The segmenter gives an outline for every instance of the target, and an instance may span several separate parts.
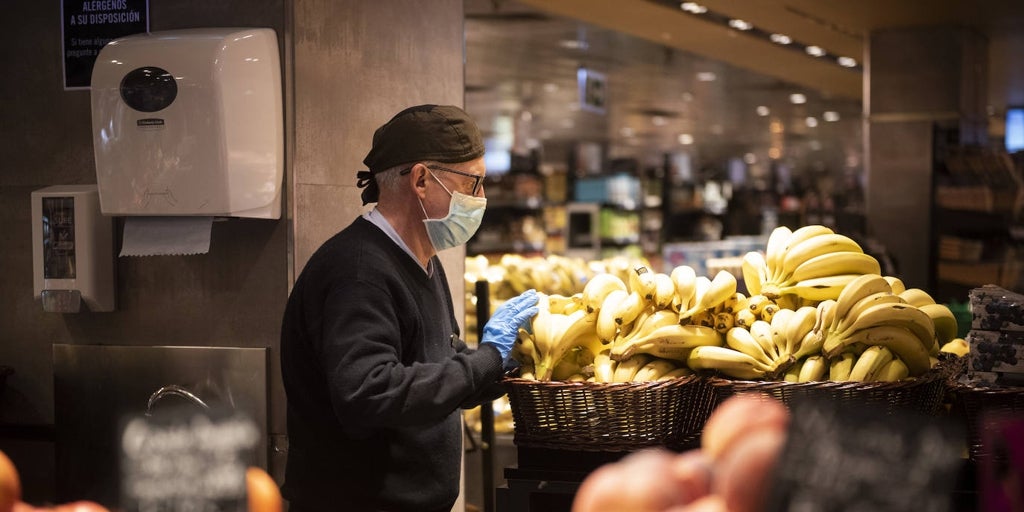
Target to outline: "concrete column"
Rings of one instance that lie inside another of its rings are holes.
[[[962,28],[928,27],[881,31],[870,34],[865,69],[865,148],[868,155],[867,166],[866,209],[868,234],[885,245],[896,261],[899,277],[910,287],[927,288],[931,271],[931,218],[934,127],[959,128],[961,143],[984,142],[986,126],[986,97],[987,43],[983,36]]]

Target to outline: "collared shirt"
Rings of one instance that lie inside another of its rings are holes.
[[[418,262],[418,258],[411,250],[394,229],[383,215],[375,207],[371,210],[363,214],[363,217],[379,228],[394,242],[411,257]],[[427,266],[423,267],[428,277],[434,273],[429,259]]]

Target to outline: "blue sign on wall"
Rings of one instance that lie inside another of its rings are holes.
[[[90,86],[92,71],[95,60],[102,47],[112,40],[120,37],[149,31],[148,0],[62,0],[61,18],[62,32],[62,46],[65,90],[86,89]]]

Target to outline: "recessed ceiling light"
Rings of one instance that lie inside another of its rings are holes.
[[[822,116],[826,122],[835,122],[839,120],[841,116],[837,112],[833,111],[825,111]]]
[[[766,106],[761,105],[756,108],[757,115],[764,117],[764,116],[768,116],[770,113],[770,109]]]
[[[574,40],[561,40],[559,43],[560,46],[569,49],[575,49],[584,50],[588,49],[589,45],[586,41]]]
[[[730,19],[728,23],[730,27],[739,30],[743,31],[750,30],[754,27],[752,24],[741,19]]]
[[[652,123],[656,126],[663,126],[668,123],[667,122],[666,118],[663,116],[653,116],[651,120]]]
[[[745,163],[751,165],[757,162],[756,154],[749,152],[744,155],[743,159]]]
[[[790,95],[790,102],[793,104],[802,104],[806,103],[806,95],[799,93],[795,93]]]
[[[702,14],[707,12],[707,8],[695,2],[684,2],[680,4],[680,8],[685,11],[694,14]]]
[[[816,117],[810,116],[805,119],[805,123],[807,126],[812,128],[818,126],[818,121]]]
[[[825,55],[826,52],[820,47],[814,45],[810,45],[805,48],[806,53],[813,56],[818,57]]]
[[[683,145],[689,145],[693,144],[694,140],[692,135],[688,134],[680,134],[678,137],[678,142]]]
[[[837,63],[844,67],[853,67],[857,66],[857,62],[854,58],[842,56],[837,58]]]
[[[715,81],[717,77],[715,73],[711,72],[705,72],[697,72],[697,80],[704,82],[708,82]]]
[[[783,34],[774,33],[770,35],[770,40],[775,43],[783,45],[787,45],[792,43],[792,39],[788,36]]]

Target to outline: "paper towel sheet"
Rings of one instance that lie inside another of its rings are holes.
[[[119,256],[187,255],[204,254],[209,251],[213,217],[169,216],[159,217],[127,217],[124,224],[122,248]]]

